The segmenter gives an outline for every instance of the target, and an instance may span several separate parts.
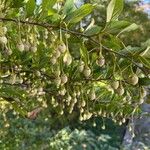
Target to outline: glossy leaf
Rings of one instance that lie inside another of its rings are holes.
[[[111,22],[109,21],[114,20],[114,22],[117,18],[118,20],[118,17],[122,11],[123,9],[123,0],[111,0],[107,8],[107,17],[106,22]]]
[[[121,31],[118,35],[123,34],[121,33],[133,31],[139,28],[140,27],[136,24],[134,23],[130,25]]]
[[[67,15],[75,10],[74,1],[75,0],[66,0],[63,10],[63,14],[66,15]]]
[[[94,7],[94,6],[90,4],[86,4],[84,5],[83,5],[78,9],[69,14],[65,19],[68,23],[73,24],[75,24],[82,20],[82,19],[88,15],[93,11]]]

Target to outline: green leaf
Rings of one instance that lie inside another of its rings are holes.
[[[58,0],[42,0],[42,11],[48,11],[48,9],[51,9],[57,1]]]
[[[25,117],[27,115],[27,111],[20,107],[19,104],[18,104],[15,102],[13,102],[12,105],[16,112],[17,112],[21,115]]]
[[[26,5],[27,17],[32,16],[34,13],[35,7],[36,5],[35,0],[29,0]]]
[[[81,57],[85,63],[87,66],[89,62],[89,55],[87,49],[84,45],[83,43],[81,47],[80,46],[80,51]]]
[[[56,14],[57,11],[54,9],[49,9],[48,12],[48,16],[52,16],[52,15]]]
[[[120,51],[120,53],[125,55],[130,56],[132,55],[133,57],[133,55],[137,56],[138,55],[144,51],[144,49],[140,47],[135,47],[127,46],[127,47]]]
[[[119,35],[124,32],[128,32],[138,29],[140,27],[136,24],[134,23],[130,25],[121,31],[118,35]]]
[[[149,86],[150,84],[150,78],[146,77],[144,78],[139,78],[139,84],[143,86]]]
[[[114,36],[110,35],[110,38],[105,40],[104,41],[104,45],[108,46],[107,47],[116,51],[121,50],[123,48],[122,43],[122,41],[118,38]]]
[[[118,18],[118,17],[122,11],[123,9],[123,0],[111,0],[107,8],[107,17],[106,22],[110,22],[112,20],[117,20]]]
[[[131,24],[127,21],[113,21],[111,22],[110,23],[108,27],[107,25],[106,31],[110,33],[118,33],[123,29],[129,26]]]
[[[66,15],[70,13],[75,10],[74,0],[66,0],[63,10],[63,14]]]
[[[145,67],[150,68],[150,58],[146,58],[139,56],[139,59],[140,61]]]
[[[94,7],[92,4],[86,4],[84,5],[83,5],[78,9],[74,11],[67,16],[65,20],[69,23],[72,24],[78,23],[80,21],[85,17],[88,15],[93,11]]]
[[[147,49],[143,51],[140,55],[141,56],[145,58],[150,58],[150,46],[146,48]]]
[[[84,34],[86,34],[88,36],[92,36],[98,34],[101,30],[102,28],[96,25],[93,25],[93,26],[84,32]]]
[[[14,8],[19,8],[23,6],[24,4],[24,0],[13,0],[11,4],[11,7]]]

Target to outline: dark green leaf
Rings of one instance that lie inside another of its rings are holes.
[[[36,5],[35,0],[29,0],[26,5],[27,17],[32,16],[34,13],[35,7]]]
[[[150,78],[144,77],[146,78],[139,78],[139,84],[143,86],[149,86],[150,84]]]
[[[102,28],[96,25],[93,25],[93,26],[84,32],[87,36],[90,36],[98,34],[101,30]]]
[[[11,7],[15,8],[19,8],[23,6],[24,4],[24,0],[13,0],[11,4]]]

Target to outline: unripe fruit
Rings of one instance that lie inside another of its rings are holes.
[[[136,85],[138,83],[139,79],[137,75],[135,74],[131,76],[129,81],[132,85]]]
[[[82,121],[83,121],[83,119],[82,115],[80,115],[79,120]]]
[[[82,107],[85,107],[86,104],[87,103],[83,100],[81,104]]]
[[[121,96],[125,93],[123,92],[125,92],[123,87],[121,85],[117,90],[116,88],[116,91],[120,97]]]
[[[3,33],[6,34],[7,32],[7,27],[2,27]]]
[[[5,44],[6,46],[7,42],[7,38],[5,36],[1,36],[3,37],[0,37],[0,42],[1,44]]]
[[[66,50],[67,49],[65,44],[63,43],[62,43],[58,45],[57,49],[62,53],[64,53]]]
[[[60,77],[56,77],[58,78],[54,79],[55,84],[58,86],[61,84],[61,80]]]
[[[84,111],[84,110],[81,106],[80,111],[82,114]]]
[[[119,123],[120,127],[122,124],[122,122],[120,120]]]
[[[24,44],[22,42],[18,42],[20,43],[17,45],[18,50],[21,52],[25,51],[24,50]]]
[[[144,98],[147,94],[146,90],[142,87],[140,93],[141,98]]]
[[[114,81],[111,83],[111,87],[114,89],[117,89],[119,86],[119,81]]]
[[[96,99],[96,95],[94,89],[92,89],[89,94],[90,100],[92,100]]]
[[[6,55],[10,56],[12,54],[12,50],[10,48],[6,48],[5,52],[6,50]]]
[[[105,125],[104,125],[101,127],[104,131],[106,129]]]
[[[81,61],[79,63],[79,71],[82,72],[84,68],[84,63],[85,62]]]
[[[61,73],[59,69],[58,69],[54,72],[55,76],[60,76]]]
[[[31,51],[35,53],[37,50],[37,46],[36,45],[32,45],[30,48]]]
[[[56,64],[57,60],[55,57],[52,57],[50,60],[53,65]]]
[[[63,90],[62,88],[60,92],[59,90],[59,94],[63,96],[66,94],[66,89],[64,87]]]
[[[67,83],[68,79],[68,77],[64,74],[62,75],[61,76],[61,83],[63,84]]]
[[[84,76],[87,78],[89,77],[91,73],[91,69],[87,66],[86,66],[83,71]]]
[[[30,47],[30,43],[28,42],[27,41],[24,45],[24,49],[25,51],[29,51]]]
[[[63,62],[68,66],[72,63],[72,56],[68,53],[66,53],[63,58]]]
[[[70,34],[66,33],[65,36],[67,39],[70,38]]]
[[[61,54],[60,51],[56,50],[53,56],[56,58],[59,58]]]
[[[62,109],[60,112],[60,115],[63,115],[64,113],[64,111]]]
[[[93,123],[93,127],[96,127],[96,123],[94,121]]]
[[[101,67],[104,66],[105,63],[105,59],[102,55],[97,61],[97,65]]]

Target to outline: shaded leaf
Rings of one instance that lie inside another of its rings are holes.
[[[146,77],[144,78],[139,78],[139,84],[142,86],[149,86],[150,84],[150,78]]]
[[[27,17],[32,16],[34,14],[34,10],[36,5],[35,0],[29,0],[26,5]]]
[[[96,25],[93,25],[93,26],[84,32],[87,36],[92,36],[98,34],[101,30],[102,28]]]

